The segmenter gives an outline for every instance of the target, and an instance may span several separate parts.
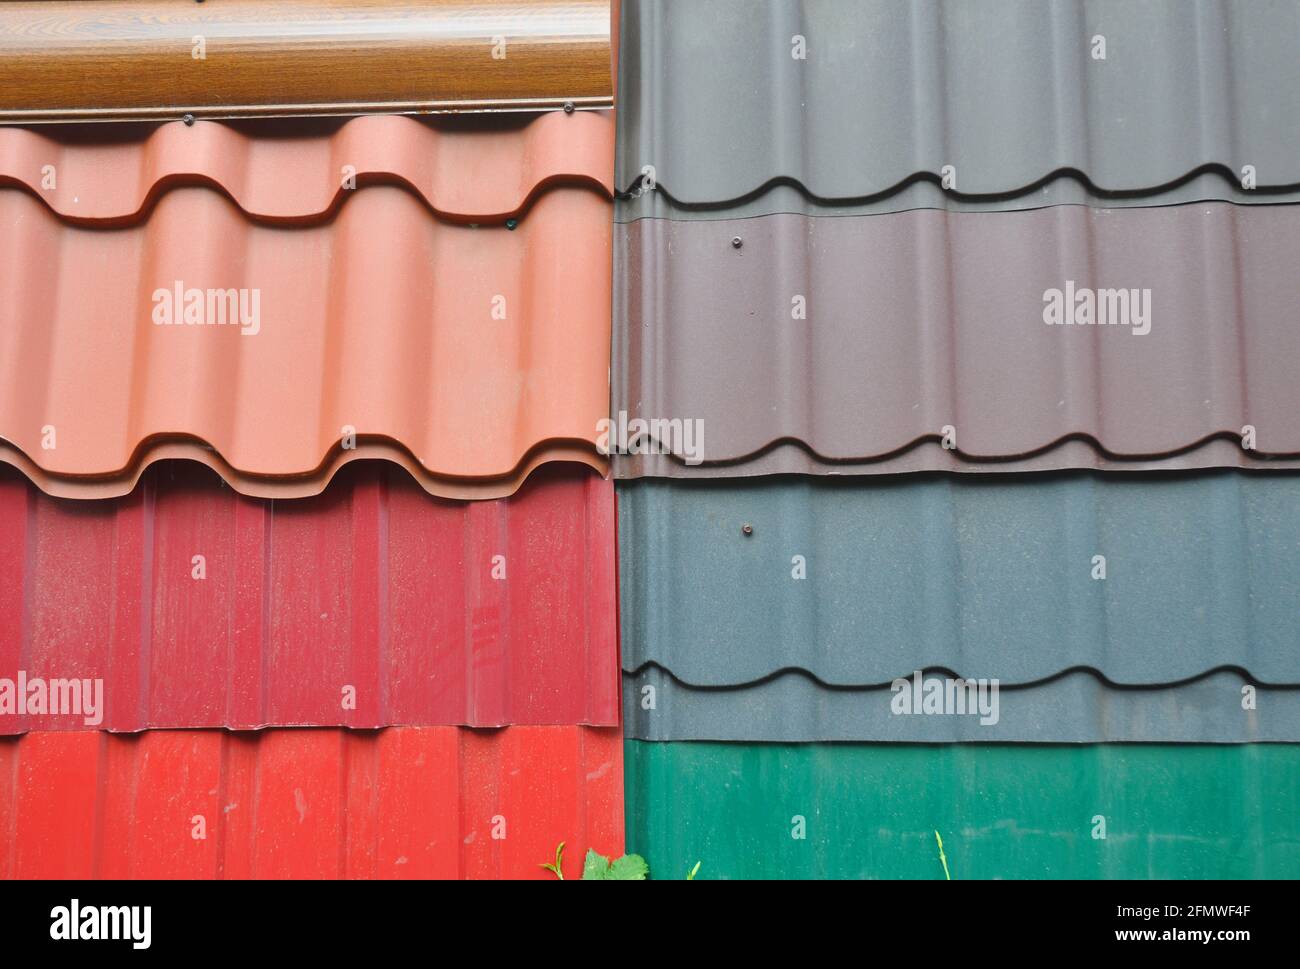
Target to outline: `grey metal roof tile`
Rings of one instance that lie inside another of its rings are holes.
[[[1258,186],[1300,188],[1300,153],[1295,152],[1295,132],[1300,130],[1300,59],[1295,56],[1300,6],[1289,0],[1225,3],[1208,0],[940,0],[769,0],[758,7],[748,0],[627,0],[621,14],[618,186],[630,189],[648,164],[655,167],[657,185],[681,203],[715,203],[757,195],[774,183],[793,184],[812,197],[850,202],[894,190],[918,175],[938,176],[947,164],[956,168],[956,190],[967,195],[1017,194],[1059,171],[1073,171],[1102,191],[1151,191],[1212,168],[1235,180],[1245,165],[1254,165]],[[806,40],[806,57],[794,57],[796,35]],[[1105,60],[1094,58],[1097,36],[1105,37]]]
[[[784,477],[723,482],[646,479],[618,484],[622,665],[630,673],[654,663],[694,686],[739,686],[785,670],[803,670],[823,683],[836,686],[879,686],[918,670],[946,671],[955,676],[998,679],[1005,685],[1039,682],[1071,669],[1092,669],[1116,685],[1172,684],[1225,668],[1243,671],[1260,684],[1300,685],[1300,474],[1221,472],[1174,475],[929,475],[858,478]],[[1105,557],[1106,578],[1092,578],[1098,555]],[[801,555],[807,578],[795,577]]]
[[[900,694],[889,686],[832,689],[795,670],[748,686],[707,689],[685,685],[656,665],[623,675],[625,733],[628,738],[656,741],[811,742],[1193,743],[1300,742],[1300,689],[1251,686],[1238,672],[1217,672],[1184,684],[1154,687],[1114,687],[1087,671],[1074,671],[1040,684],[998,689],[995,718],[989,713],[922,715],[893,712],[891,705]],[[914,698],[911,678],[901,689]],[[1253,691],[1247,703],[1242,691],[1249,685]]]

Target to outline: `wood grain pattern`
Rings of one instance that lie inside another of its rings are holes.
[[[176,118],[185,114],[206,117],[513,110],[610,107],[612,94],[609,0],[423,0],[401,3],[390,0],[210,0],[204,3],[167,3],[160,0],[49,0],[0,3],[0,122]]]

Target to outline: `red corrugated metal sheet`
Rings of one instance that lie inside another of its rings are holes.
[[[391,115],[359,117],[344,121],[288,121],[229,124],[209,122],[87,127],[0,128],[0,184],[27,189],[65,220],[81,223],[136,222],[164,191],[177,184],[207,184],[227,194],[246,215],[258,221],[298,222],[317,219],[338,209],[351,190],[344,187],[345,165],[354,170],[358,187],[379,183],[405,185],[442,217],[458,222],[498,222],[521,213],[535,196],[556,184],[585,184],[612,195],[613,119],[609,113],[580,112],[570,115],[554,112],[542,116],[429,121]]]
[[[321,496],[286,503],[246,498],[223,486],[214,474],[191,463],[154,465],[130,497],[89,503],[49,498],[11,469],[0,468],[0,678],[81,679],[104,680],[101,729],[133,731],[154,727],[375,726],[393,725],[618,724],[619,695],[614,566],[613,485],[582,466],[547,466],[510,499],[468,503],[430,498],[403,472],[381,463],[355,463]],[[84,729],[86,716],[22,716],[0,715],[0,732]],[[355,688],[355,709],[343,708],[346,687]],[[0,681],[0,713],[4,715],[5,684]]]
[[[430,214],[425,200],[402,185],[359,183],[334,213],[319,214],[329,200],[302,196],[304,225],[258,222],[212,186],[175,185],[123,226],[73,226],[25,189],[0,192],[0,460],[19,466],[46,491],[83,498],[125,494],[160,449],[209,463],[243,493],[269,497],[318,493],[338,463],[352,457],[404,455],[428,491],[448,497],[495,497],[512,493],[531,468],[544,460],[577,460],[605,469],[594,442],[608,407],[611,203],[602,189],[562,187],[538,195],[514,228],[452,224]],[[219,324],[207,298],[193,320],[166,299],[179,286],[182,292],[243,291],[255,325]],[[275,166],[279,181],[335,179],[346,158],[306,149],[299,160],[284,146]],[[493,152],[525,145],[519,138],[481,142],[462,153],[461,181],[479,181],[478,154],[491,171]],[[129,211],[139,205],[135,188],[116,203],[91,206],[97,211]],[[511,205],[520,192],[517,181],[501,196]],[[350,428],[360,448],[348,450]]]
[[[577,727],[513,727],[488,733],[448,727],[412,728],[366,732],[335,730],[275,730],[251,735],[212,731],[155,731],[128,737],[100,732],[36,733],[0,742],[0,878],[288,878],[553,877],[537,866],[553,859],[557,842],[567,841],[565,875],[576,878],[588,846],[608,855],[623,853],[622,741],[618,730]]]

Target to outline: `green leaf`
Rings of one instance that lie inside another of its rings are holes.
[[[689,873],[686,880],[694,880],[701,866],[701,861],[697,861],[696,863]]]
[[[595,852],[594,849],[589,849],[584,862],[582,880],[609,880],[610,863],[608,858]]]
[[[606,877],[610,880],[645,880],[649,871],[648,865],[642,857],[635,854],[630,854],[622,857],[613,862]]]

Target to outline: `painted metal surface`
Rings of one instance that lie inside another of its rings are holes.
[[[127,737],[100,732],[40,733],[0,740],[0,829],[9,834],[0,845],[0,878],[158,878],[551,878],[537,866],[553,858],[558,841],[567,841],[565,875],[577,877],[588,846],[608,855],[623,851],[622,751],[617,729],[571,727],[513,727],[485,733],[450,727],[401,727],[375,732],[332,730],[274,730],[250,735],[220,731],[154,731]]]
[[[616,475],[727,476],[781,473],[843,474],[927,470],[1002,471],[1081,467],[1147,469],[1152,458],[1171,458],[1175,466],[1300,466],[1300,382],[1293,378],[1300,345],[1294,310],[1300,305],[1300,211],[1293,207],[1214,204],[1109,211],[1073,205],[994,215],[921,210],[891,215],[832,219],[787,215],[721,222],[646,220],[618,227],[614,410],[634,419],[678,418],[698,421],[703,427],[702,465],[672,454],[618,456]],[[1255,428],[1250,450],[1242,447],[1245,426]]]
[[[682,204],[738,202],[783,182],[821,200],[860,201],[895,192],[914,178],[955,177],[954,190],[964,196],[1032,193],[1052,174],[1069,170],[1102,192],[1156,191],[1210,168],[1235,181],[1251,165],[1258,186],[1300,188],[1300,157],[1293,151],[1291,133],[1300,129],[1300,64],[1293,49],[1300,30],[1300,7],[1289,0],[1230,5],[1208,0],[1158,0],[1140,5],[1123,0],[870,0],[774,0],[758,10],[746,0],[628,0],[622,12],[618,187],[632,188],[650,164],[659,190]]]
[[[16,464],[49,493],[94,499],[128,493],[151,460],[181,456],[208,463],[241,493],[269,498],[319,493],[340,464],[357,458],[399,456],[430,493],[453,498],[498,497],[512,493],[534,465],[549,460],[581,461],[603,471],[606,462],[594,449],[598,422],[608,411],[610,200],[589,188],[559,188],[539,196],[516,227],[455,225],[434,218],[419,197],[399,186],[380,184],[357,188],[333,216],[295,226],[252,222],[226,197],[208,187],[178,186],[160,196],[143,221],[111,229],[68,225],[24,190],[0,191],[0,308],[0,461]]]
[[[112,225],[142,221],[163,193],[177,184],[205,184],[223,192],[250,220],[296,223],[321,220],[337,212],[354,188],[383,183],[407,187],[443,220],[464,223],[497,223],[522,215],[539,194],[556,185],[585,185],[612,194],[613,118],[607,113],[578,112],[433,120],[379,114],[340,120],[307,119],[233,124],[205,121],[156,125],[0,127],[0,184],[26,189],[68,223]]]
[[[1300,609],[1300,474],[1217,472],[1192,475],[900,476],[842,479],[803,477],[724,482],[675,482],[656,478],[618,484],[622,667],[631,673],[652,662],[695,686],[738,686],[798,667],[828,686],[880,686],[923,669],[1017,684],[1036,682],[1075,668],[1094,670],[1116,685],[1169,685],[1220,669],[1242,670],[1260,684],[1300,685],[1297,615]]]
[[[11,469],[0,468],[0,733],[97,728],[116,731],[200,727],[452,725],[619,724],[613,485],[582,466],[541,468],[511,499],[469,503],[432,499],[403,472],[378,462],[353,464],[320,496],[286,503],[244,498],[196,464],[154,465],[130,497],[89,503],[50,499]],[[41,706],[17,701],[20,674],[40,692],[57,680],[102,680],[102,701]]]
[[[819,199],[808,195],[799,185],[782,182],[768,184],[760,194],[714,203],[684,203],[675,199],[667,188],[650,190],[642,183],[616,196],[615,222],[630,222],[643,218],[703,221],[743,219],[782,213],[821,217],[877,215],[921,209],[935,209],[967,213],[1020,211],[1059,205],[1079,205],[1110,209],[1159,207],[1217,201],[1246,205],[1294,204],[1300,201],[1300,188],[1259,187],[1246,189],[1226,172],[1217,170],[1189,176],[1167,187],[1130,193],[1101,192],[1075,172],[1057,172],[1016,194],[970,195],[946,189],[927,177],[860,200]]]
[[[218,116],[510,110],[612,106],[609,0],[230,0],[200,5],[144,0],[44,1],[0,4],[0,121],[102,120],[124,118],[177,118],[186,113]]]
[[[939,830],[953,879],[1032,878],[1228,879],[1300,877],[1300,745],[1187,746],[1109,745],[1065,747],[1032,745],[850,745],[670,744],[627,741],[627,849],[645,855],[658,876],[682,877],[700,860],[700,878],[944,878],[934,836]],[[803,838],[795,838],[797,816],[804,820]]]
[[[746,687],[698,688],[680,682],[659,667],[651,666],[623,676],[626,736],[641,740],[664,741],[701,740],[744,742],[1049,743],[1215,743],[1300,742],[1300,689],[1261,687],[1232,671],[1215,672],[1187,683],[1147,688],[1113,687],[1091,672],[1074,671],[1035,685],[960,690],[942,676],[907,677],[903,683],[871,688],[827,687],[801,671],[784,672]]]

